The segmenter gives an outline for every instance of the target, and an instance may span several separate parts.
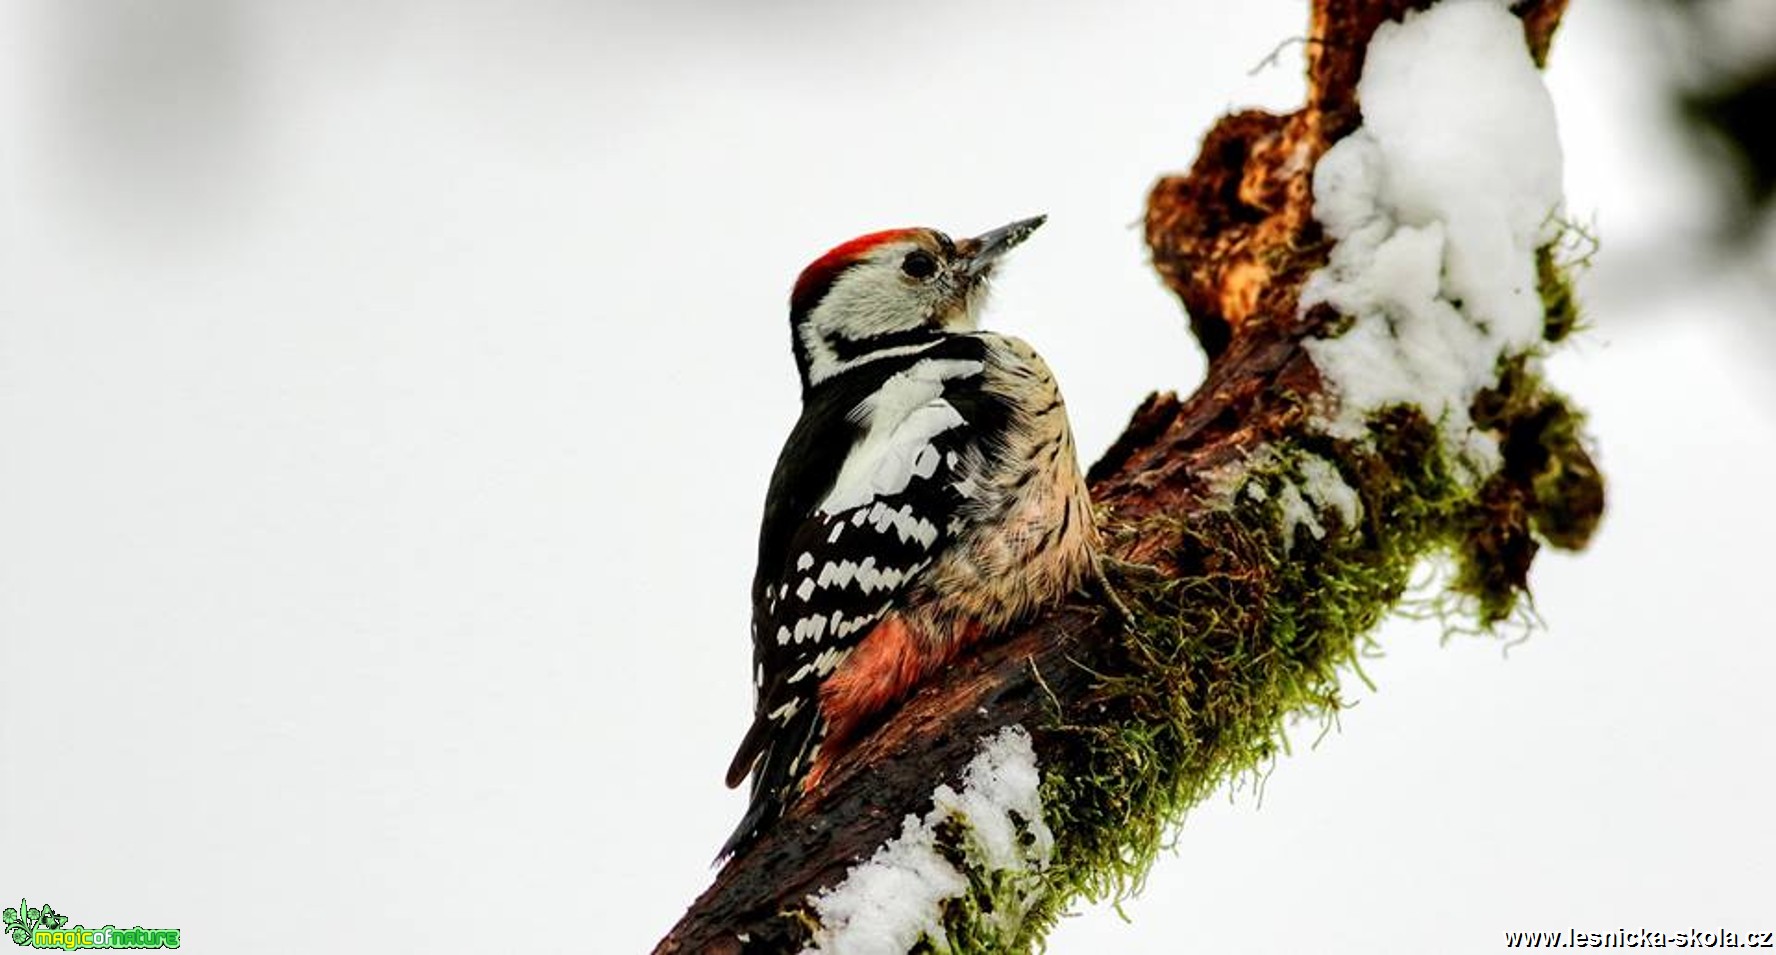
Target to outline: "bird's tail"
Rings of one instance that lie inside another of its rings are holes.
[[[739,751],[744,755],[750,747],[760,750],[752,764],[751,798],[747,811],[716,857],[717,864],[743,851],[802,794],[802,782],[813,765],[826,728],[817,706],[806,706],[782,723],[772,722],[763,729],[756,723]],[[742,758],[736,757],[735,769],[729,770],[730,785],[737,784],[745,769]],[[753,741],[763,732],[762,743]]]

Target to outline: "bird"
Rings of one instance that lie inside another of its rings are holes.
[[[716,859],[729,858],[751,844],[795,802],[816,790],[836,760],[916,690],[979,644],[1097,578],[1100,540],[1062,395],[1046,362],[1023,340],[978,327],[991,279],[1006,255],[1046,221],[1037,215],[961,240],[929,227],[893,229],[863,235],[828,250],[799,274],[790,297],[791,346],[801,385],[801,410],[777,460],[765,500],[752,593],[754,716],[725,776],[730,789],[751,776],[749,807]]]

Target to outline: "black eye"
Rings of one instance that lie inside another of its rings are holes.
[[[937,272],[938,265],[933,256],[923,250],[915,250],[907,254],[901,266],[903,273],[918,280],[928,278]]]

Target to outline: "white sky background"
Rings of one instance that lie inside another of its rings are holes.
[[[1300,49],[1248,76],[1278,42],[1304,32],[1305,4],[1141,2],[1043,8],[1014,3],[760,4],[427,3],[5,0],[0,26],[0,897],[47,901],[78,922],[184,928],[192,952],[404,951],[647,950],[712,877],[706,863],[743,808],[719,780],[749,715],[747,589],[763,488],[796,404],[784,300],[797,270],[829,245],[872,228],[923,223],[966,234],[1041,211],[1052,219],[1004,271],[991,323],[1034,341],[1060,375],[1089,462],[1151,388],[1193,388],[1203,365],[1178,307],[1147,267],[1138,224],[1152,178],[1188,165],[1211,122],[1232,106],[1294,107]],[[1776,929],[1775,790],[1769,479],[1776,453],[1769,291],[1714,271],[1681,285],[1715,254],[1693,236],[1706,196],[1654,128],[1653,51],[1612,0],[1580,0],[1561,32],[1550,77],[1568,151],[1568,202],[1605,240],[1586,290],[1597,327],[1552,363],[1554,379],[1590,411],[1612,492],[1610,515],[1590,554],[1541,557],[1533,580],[1548,629],[1512,649],[1390,623],[1338,733],[1277,763],[1259,807],[1249,788],[1197,811],[1123,922],[1100,907],[1057,931],[1050,952],[1496,952],[1506,929]]]

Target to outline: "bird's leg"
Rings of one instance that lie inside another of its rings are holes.
[[[1136,622],[1132,613],[1121,599],[1105,573],[1105,564],[1110,563],[1119,567],[1133,566],[1104,554],[1096,554],[1091,561],[1090,581],[1104,599],[1119,615],[1126,629],[1136,630]]]

